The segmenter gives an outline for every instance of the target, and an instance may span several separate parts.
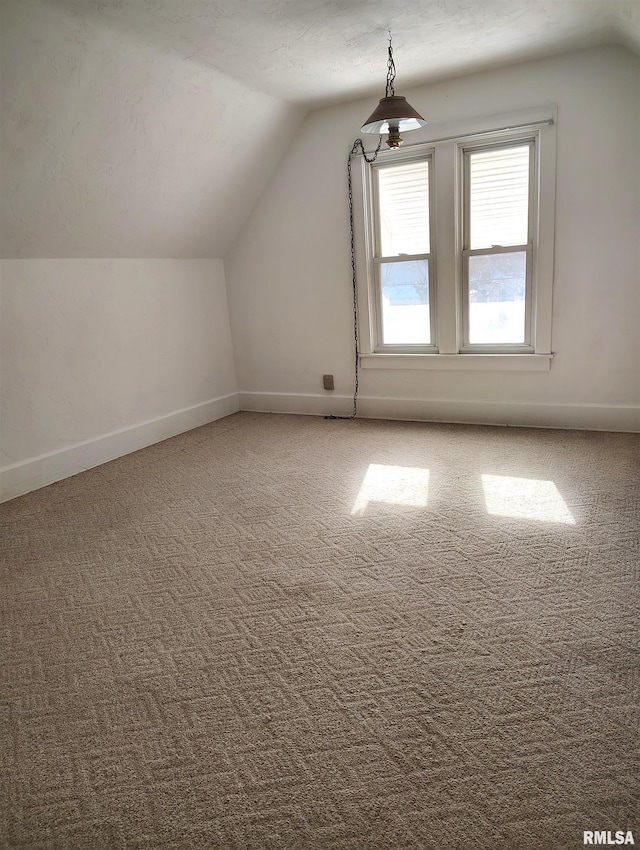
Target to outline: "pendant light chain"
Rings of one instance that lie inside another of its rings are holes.
[[[394,82],[396,74],[395,64],[393,58],[391,37],[391,33],[389,37],[388,58],[387,80],[386,85],[386,97],[395,96],[394,86]]]
[[[392,149],[401,145],[400,131],[417,129],[425,125],[425,121],[406,101],[405,97],[395,96],[394,83],[396,72],[392,48],[392,35],[389,29],[386,94],[369,118],[361,128],[362,132],[380,134],[377,147],[371,156],[367,156],[361,138],[356,139],[349,154],[347,164],[351,261],[352,277],[354,351],[355,355],[353,409],[351,415],[347,416],[326,415],[325,419],[351,420],[357,416],[357,406],[359,386],[359,344],[356,262],[353,205],[352,174],[352,158],[359,150],[367,164],[371,164],[377,159],[382,143],[382,133],[388,133],[387,144]]]
[[[395,94],[394,83],[396,75],[396,69],[393,54],[391,32],[389,32],[386,87],[385,96],[381,98],[378,105],[361,127],[362,132],[375,134],[388,133],[387,146],[394,149],[400,146],[403,142],[400,133],[418,129],[426,124],[425,119],[407,102],[405,97]]]
[[[355,418],[357,414],[357,404],[359,385],[359,347],[357,285],[353,203],[352,178],[352,158],[359,149],[366,163],[371,164],[376,160],[382,144],[382,135],[380,135],[378,145],[371,157],[368,157],[364,149],[364,144],[360,138],[356,139],[348,156],[347,167],[349,212],[350,240],[352,280],[353,329],[355,361],[354,368],[354,384],[353,407],[352,413],[348,416],[342,416],[328,415],[325,419],[337,419],[350,420]]]

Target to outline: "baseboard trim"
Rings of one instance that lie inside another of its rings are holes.
[[[640,432],[640,407],[617,405],[494,402],[433,399],[416,399],[360,396],[358,400],[358,417],[370,418],[529,427],[628,432]],[[313,415],[350,415],[354,401],[349,396],[285,393],[267,393],[242,391],[239,395],[241,411],[274,412]]]
[[[353,397],[330,394],[271,393],[245,391],[224,396],[49,453],[0,468],[0,502],[7,501],[150,445],[242,410],[246,411],[314,415],[349,416],[353,407]],[[599,405],[514,403],[510,402],[477,402],[454,400],[426,400],[360,396],[358,403],[358,417],[365,418],[552,428],[640,433],[640,407]]]
[[[153,444],[239,411],[239,398],[237,393],[232,393],[122,429],[45,454],[0,468],[0,501],[4,502]]]
[[[239,392],[240,411],[295,414],[308,415],[347,415],[351,413],[353,406],[353,399],[333,393],[317,394],[257,392]]]

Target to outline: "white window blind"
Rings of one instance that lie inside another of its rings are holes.
[[[389,257],[405,254],[412,255],[429,253],[429,171],[428,162],[423,161],[378,169],[378,182],[380,222],[380,256]]]
[[[529,238],[529,167],[530,145],[471,152],[469,170],[470,238],[469,249],[481,249],[496,246],[527,245]]]

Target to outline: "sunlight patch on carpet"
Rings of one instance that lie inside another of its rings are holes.
[[[489,514],[501,516],[575,525],[575,520],[553,481],[503,476],[482,475],[486,507]]]
[[[426,506],[428,497],[429,470],[422,468],[397,466],[377,464],[370,464],[351,512],[352,515],[360,516],[364,514],[369,504],[373,502],[420,507]]]

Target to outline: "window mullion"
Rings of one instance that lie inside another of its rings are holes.
[[[437,255],[435,261],[437,268],[435,276],[436,280],[437,314],[436,343],[440,354],[456,354],[458,349],[457,323],[456,319],[459,296],[457,282],[458,277],[456,255],[458,236],[456,229],[456,219],[458,204],[456,193],[457,189],[456,170],[456,147],[453,142],[444,142],[437,145],[434,157],[433,201],[435,238],[434,243],[437,247]]]

